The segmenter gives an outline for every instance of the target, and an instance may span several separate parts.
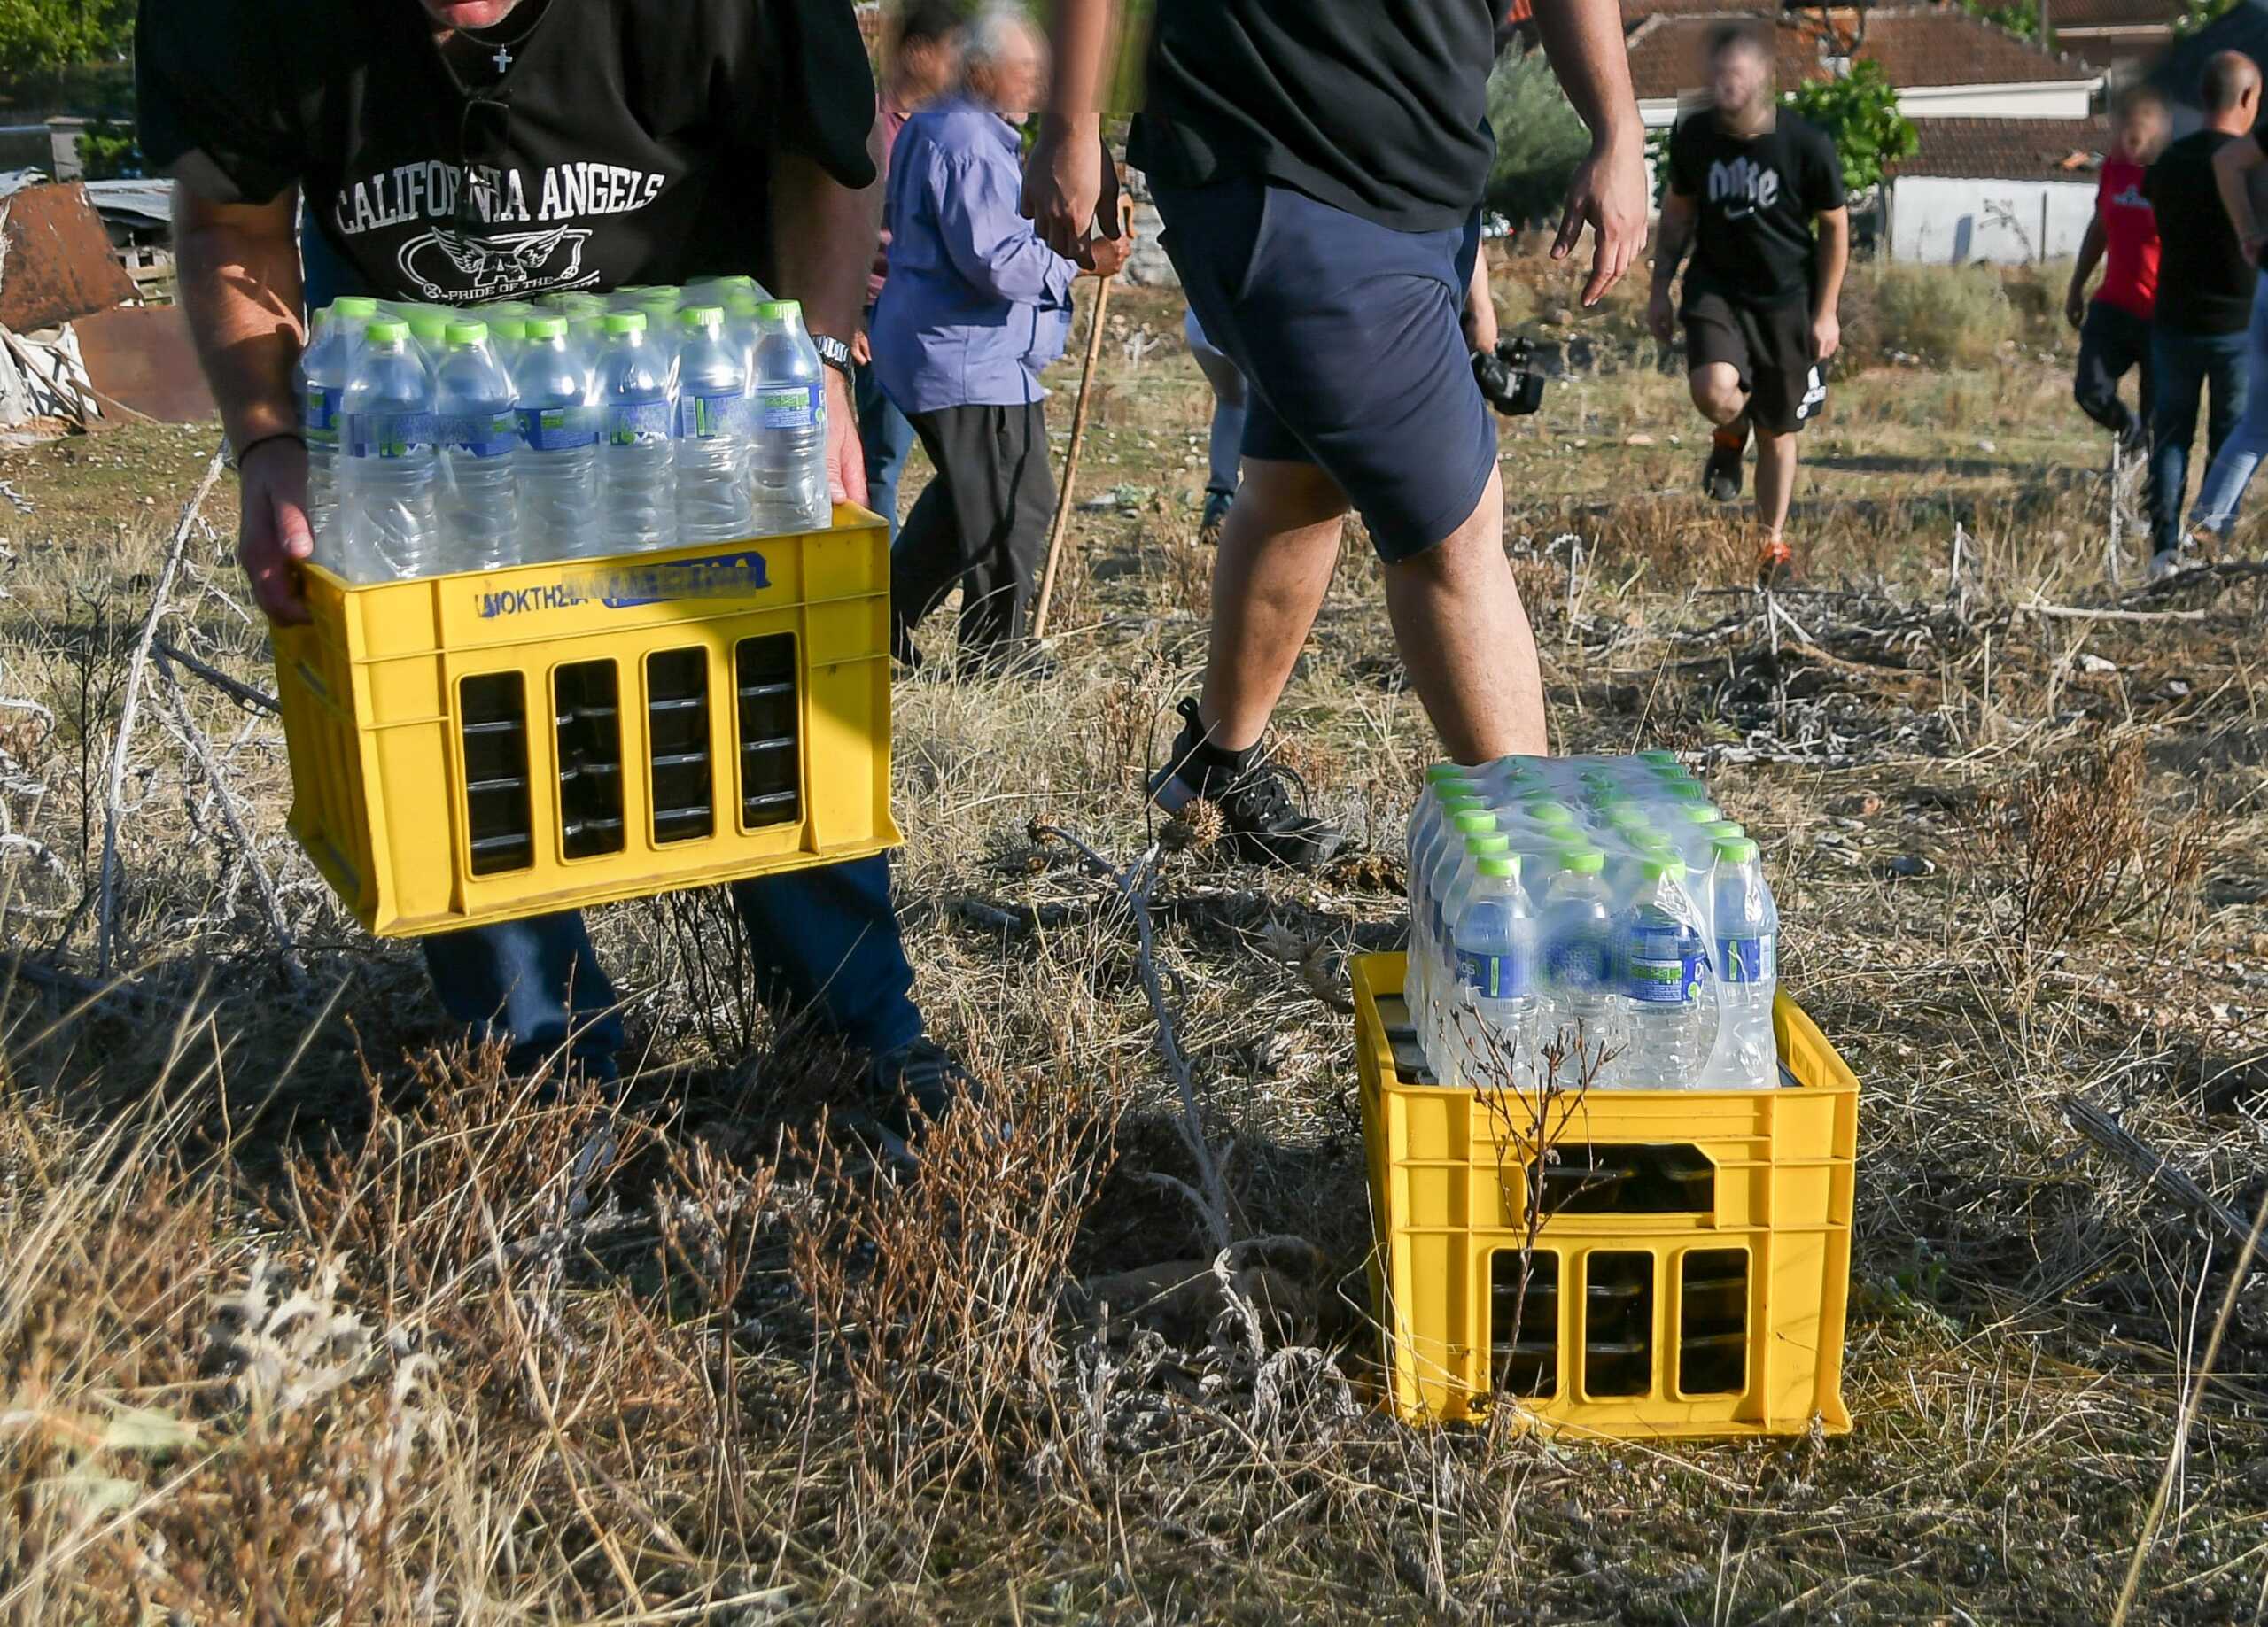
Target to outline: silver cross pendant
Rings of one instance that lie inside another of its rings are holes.
[[[513,58],[509,49],[500,46],[495,52],[493,60],[499,75],[508,72]]]

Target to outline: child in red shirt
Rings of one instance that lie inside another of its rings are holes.
[[[2081,334],[2074,398],[2089,417],[2117,434],[2124,451],[2139,451],[2146,442],[2152,400],[2151,322],[2156,288],[2160,245],[2153,207],[2143,193],[2143,174],[2165,144],[2170,128],[2167,110],[2157,92],[2144,85],[2130,91],[2120,106],[2116,148],[2102,165],[2094,215],[2081,244],[2067,294],[2066,315]],[[2119,383],[2129,369],[2140,370],[2139,411],[2130,409],[2118,396]],[[2105,264],[2104,279],[2089,303],[2085,289],[2099,261]]]

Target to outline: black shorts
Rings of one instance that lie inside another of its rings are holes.
[[[1746,305],[1710,290],[1688,294],[1682,311],[1689,371],[1715,362],[1733,366],[1748,397],[1751,423],[1775,436],[1798,431],[1824,408],[1827,391],[1816,349],[1808,301],[1800,297],[1762,306]]]

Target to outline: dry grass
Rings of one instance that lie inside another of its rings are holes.
[[[1852,370],[1813,435],[1797,524],[1818,589],[1763,607],[1720,589],[1746,561],[1744,521],[1689,496],[1703,437],[1619,302],[1596,326],[1565,327],[1561,274],[1524,264],[1520,289],[1568,366],[1542,416],[1505,431],[1510,546],[1543,646],[1556,740],[1573,751],[1668,743],[1703,754],[1719,801],[1760,837],[1789,926],[1785,973],[1865,1081],[1846,1439],[1649,1449],[1401,1429],[1370,1408],[1360,1269],[1369,1233],[1339,957],[1399,941],[1399,825],[1431,740],[1390,647],[1372,565],[1351,545],[1280,717],[1288,755],[1365,850],[1317,877],[1239,870],[1195,833],[1165,858],[1151,924],[1240,1248],[1219,1265],[1176,1183],[1194,1180],[1122,901],[1033,823],[1068,825],[1122,858],[1156,834],[1133,792],[1202,655],[1208,562],[1193,537],[1205,407],[1179,345],[1110,365],[1084,484],[1123,500],[1082,521],[1059,597],[1063,674],[1041,684],[907,683],[898,695],[899,883],[925,1008],[1007,1107],[1006,1133],[948,1135],[914,1176],[878,1168],[841,1126],[855,1066],[756,1008],[730,910],[706,895],[607,910],[595,922],[643,1066],[623,1112],[504,1073],[440,1024],[415,955],[353,933],[283,833],[284,757],[274,725],[192,678],[188,700],[254,835],[245,853],[163,708],[145,715],[126,778],[120,988],[90,995],[92,883],[123,671],[160,546],[211,437],[136,429],[0,460],[28,509],[0,509],[0,943],[21,954],[0,1018],[0,1617],[19,1622],[2102,1621],[2113,1608],[2234,1253],[2072,1134],[2054,1099],[2080,1089],[2248,1216],[2268,1182],[2268,746],[2259,709],[2260,578],[2231,577],[2134,605],[2204,611],[2185,622],[2049,621],[2017,606],[2106,602],[2100,445],[2029,348],[1974,371]],[[2257,1273],[2241,1290],[2130,1620],[2256,1621],[2268,1580],[2268,1304]],[[263,688],[265,655],[216,538],[195,538],[170,641]],[[260,909],[252,862],[270,872],[307,981],[293,987]],[[1177,307],[1130,292],[1122,337],[1174,332]]]

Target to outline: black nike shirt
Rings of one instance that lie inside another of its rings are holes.
[[[1776,111],[1773,128],[1753,137],[1742,138],[1724,131],[1713,110],[1705,108],[1683,117],[1672,134],[1669,154],[1669,190],[1697,203],[1693,252],[1685,283],[1689,292],[1706,290],[1744,304],[1767,305],[1812,294],[1818,252],[1812,221],[1817,214],[1845,206],[1845,195],[1837,153],[1826,132],[1784,108]]]
[[[141,0],[136,50],[141,146],[160,173],[201,151],[247,202],[268,202],[294,184],[330,244],[381,295],[462,304],[747,271],[769,277],[768,168],[775,152],[800,152],[849,188],[875,178],[866,144],[875,100],[871,73],[850,0],[549,0],[515,43],[462,72],[436,43],[430,17],[417,0]]]

